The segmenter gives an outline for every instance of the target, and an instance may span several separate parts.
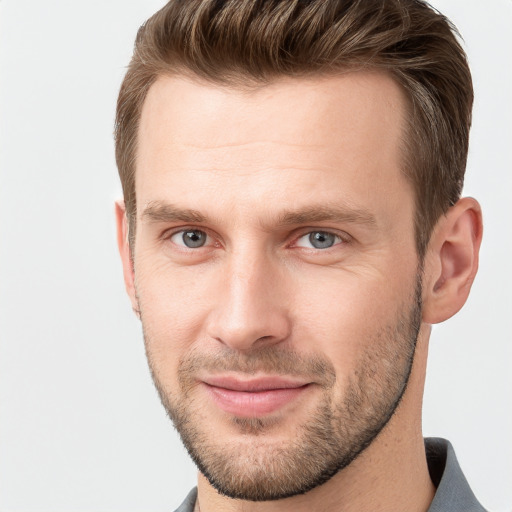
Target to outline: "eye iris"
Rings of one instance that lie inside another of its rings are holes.
[[[327,232],[318,231],[316,232],[312,232],[309,236],[309,240],[312,246],[318,249],[329,248],[333,246],[335,242],[335,235]]]
[[[195,248],[200,247],[204,245],[206,240],[206,235],[204,232],[197,230],[191,230],[189,231],[185,231],[182,236],[183,241],[186,246],[190,248]]]

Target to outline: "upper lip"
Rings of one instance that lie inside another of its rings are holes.
[[[234,376],[207,376],[201,380],[208,385],[235,391],[243,391],[248,392],[263,391],[281,389],[290,389],[303,387],[311,382],[295,378],[280,376],[264,376],[249,378],[241,378]]]

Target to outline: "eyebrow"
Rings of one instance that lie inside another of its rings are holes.
[[[304,224],[328,221],[338,223],[350,223],[364,225],[371,227],[375,227],[377,223],[374,215],[366,209],[354,208],[348,206],[336,205],[318,205],[295,211],[285,211],[279,216],[278,225],[289,225]]]
[[[332,206],[328,205],[313,205],[306,208],[281,212],[278,217],[276,224],[282,227],[288,226],[309,224],[319,222],[350,223],[353,224],[365,225],[369,227],[376,227],[377,224],[375,216],[369,211],[365,209],[351,207],[337,204]],[[208,218],[199,211],[192,209],[184,209],[172,204],[160,201],[152,201],[144,208],[141,218],[150,222],[167,222],[204,223],[208,222]]]
[[[171,204],[158,201],[151,201],[145,208],[141,216],[142,220],[147,220],[150,222],[178,222],[203,223],[207,220],[205,216],[196,210],[179,208]]]

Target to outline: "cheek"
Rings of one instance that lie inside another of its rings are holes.
[[[208,305],[211,286],[201,271],[194,272],[189,269],[169,269],[166,265],[153,261],[145,265],[142,259],[136,267],[135,285],[141,313],[148,356],[154,368],[164,380],[174,379],[180,360],[194,342],[200,339],[203,324],[208,313]]]
[[[392,282],[379,273],[365,273],[331,272],[331,276],[318,276],[314,279],[304,279],[295,291],[294,323],[296,327],[295,334],[302,350],[313,350],[327,357],[335,367],[338,381],[348,378],[364,355],[378,348],[374,346],[383,332],[394,326],[403,306],[407,302],[412,289],[410,281],[402,280]]]

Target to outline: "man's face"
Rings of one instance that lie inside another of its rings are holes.
[[[213,486],[229,496],[254,500],[275,499],[300,493],[323,483],[367,447],[391,417],[408,382],[421,316],[421,286],[414,240],[412,188],[401,171],[405,100],[399,87],[385,74],[356,72],[323,79],[284,80],[250,91],[236,91],[169,77],[159,79],[151,88],[142,112],[136,174],[137,222],[134,256],[136,300],[141,313],[149,362],[159,394],[194,460]]]

